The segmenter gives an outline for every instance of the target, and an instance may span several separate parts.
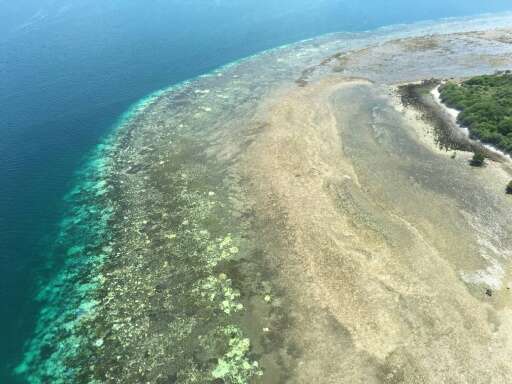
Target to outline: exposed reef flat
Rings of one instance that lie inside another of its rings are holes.
[[[512,68],[512,31],[491,29],[511,22],[511,16],[444,22],[357,35],[332,35],[266,52],[157,94],[114,132],[101,154],[101,174],[86,174],[99,179],[81,189],[81,202],[96,203],[95,214],[105,212],[105,235],[69,253],[70,260],[95,260],[92,267],[62,279],[64,288],[82,284],[82,295],[52,296],[45,301],[69,310],[44,318],[51,331],[40,326],[18,371],[34,383],[313,383],[509,383],[512,379],[511,301],[512,201],[504,194],[509,164],[493,162],[485,169],[470,168],[463,147],[456,158],[424,137],[432,130],[431,122],[415,119],[415,111],[396,102],[396,84],[431,78],[462,77]]]

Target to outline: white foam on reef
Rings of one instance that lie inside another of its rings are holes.
[[[468,128],[461,126],[458,122],[458,117],[461,111],[449,107],[442,102],[440,92],[440,85],[431,90],[431,94],[436,102],[447,114],[450,118],[453,124],[468,138],[470,138],[470,133]],[[493,146],[489,144],[481,142],[482,141],[474,140],[479,142],[483,146],[493,152],[509,160],[512,160],[512,157],[508,154]]]
[[[166,89],[161,89],[147,95],[131,105],[120,117],[115,125],[117,127],[123,126],[124,124],[128,122],[155,102],[166,92]]]
[[[475,237],[479,248],[480,257],[488,263],[488,267],[472,271],[460,271],[460,275],[462,280],[469,284],[483,285],[495,290],[502,288],[506,275],[504,268],[500,260],[509,260],[512,256],[512,252],[502,245],[500,238],[504,236],[504,229],[494,223],[490,225],[488,223],[484,224],[478,221],[474,215],[468,212],[460,212],[466,217],[467,221],[472,228]]]
[[[503,280],[505,276],[505,272],[503,268],[496,260],[492,260],[492,264],[485,269],[478,270],[473,272],[460,272],[461,279],[468,284],[479,285],[486,286],[494,290],[499,290],[503,284]]]

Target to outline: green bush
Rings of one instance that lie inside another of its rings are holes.
[[[479,167],[483,166],[485,162],[485,157],[482,153],[478,152],[475,152],[472,159],[471,159],[470,163],[472,166]]]
[[[461,111],[458,119],[459,123],[469,129],[471,137],[494,145],[507,152],[512,152],[512,73],[507,72],[490,75],[478,76],[458,84],[451,81],[440,88],[442,101],[450,107],[457,109]]]
[[[512,194],[512,179],[508,184],[506,188],[506,193],[508,194]]]

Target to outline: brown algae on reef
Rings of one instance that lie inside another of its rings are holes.
[[[121,239],[112,250],[114,255],[104,266],[105,282],[100,293],[107,298],[105,305],[92,322],[84,327],[84,331],[92,331],[103,340],[102,346],[94,351],[95,359],[105,362],[83,372],[85,378],[101,380],[119,380],[136,382],[140,380],[190,382],[204,381],[212,377],[235,383],[243,383],[261,372],[258,363],[250,353],[250,341],[236,322],[244,308],[241,292],[229,276],[230,265],[235,261],[241,264],[250,243],[241,239],[243,232],[233,233],[225,232],[224,228],[242,229],[243,223],[235,223],[226,214],[225,187],[217,183],[223,180],[212,161],[202,154],[201,147],[192,140],[182,141],[176,136],[170,150],[161,158],[162,152],[148,150],[126,161],[123,152],[127,148],[119,148],[114,167],[119,174],[114,190],[123,206],[118,212],[120,225],[113,224],[115,238]],[[152,164],[135,175],[125,171],[132,168],[134,159],[138,164]],[[99,336],[97,331],[107,324],[115,324],[116,331],[103,330]],[[86,349],[77,359],[91,359]],[[129,180],[141,178],[146,181],[140,185]],[[127,229],[126,222],[132,223]]]
[[[107,163],[93,192],[96,203],[103,207],[108,234],[88,252],[103,256],[75,279],[85,286],[94,281],[78,314],[52,318],[60,328],[50,334],[41,332],[20,370],[31,382],[102,383],[406,383],[511,382],[511,340],[510,257],[512,253],[510,202],[499,188],[509,178],[510,164],[493,162],[483,171],[467,167],[465,152],[459,151],[456,158],[419,138],[419,132],[432,122],[412,120],[391,94],[397,84],[432,78],[460,77],[512,67],[510,31],[487,31],[511,21],[504,17],[451,21],[361,35],[330,35],[269,51],[160,93],[114,132],[104,158]],[[70,255],[83,254],[84,248],[69,249]],[[63,346],[57,353],[49,346],[58,343]]]

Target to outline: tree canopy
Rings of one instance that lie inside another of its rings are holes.
[[[472,78],[461,83],[449,82],[440,87],[442,101],[447,105],[460,111],[458,122],[469,129],[471,137],[493,145],[507,152],[512,153],[512,75],[508,72],[492,75],[485,75]]]

